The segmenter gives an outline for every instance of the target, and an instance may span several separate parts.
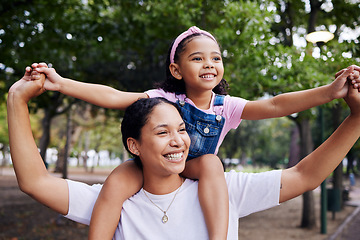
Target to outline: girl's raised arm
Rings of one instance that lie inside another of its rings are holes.
[[[246,104],[242,115],[242,119],[253,120],[281,117],[306,110],[316,106],[322,105],[335,99],[342,98],[346,96],[348,92],[348,87],[349,83],[347,78],[338,78],[339,74],[347,70],[343,69],[336,74],[336,79],[331,84],[311,89],[300,91],[281,94],[269,99],[258,100],[256,101],[251,101]],[[352,80],[355,87],[358,87],[360,82],[359,71],[360,73],[360,67],[354,65],[349,67],[351,71],[348,77]]]
[[[56,72],[54,68],[48,68],[46,64],[42,63],[38,64],[34,63],[32,66],[37,72],[45,74],[47,78],[43,87],[47,90],[54,91],[58,91],[66,95],[71,96],[75,98],[83,100],[87,102],[101,107],[114,109],[118,109],[125,110],[127,107],[140,98],[147,98],[148,96],[144,93],[126,92],[117,90],[111,87],[103,85],[97,84],[93,84],[81,82],[62,77]],[[33,80],[38,80],[41,74],[32,74]]]
[[[7,101],[8,125],[9,132],[10,150],[15,172],[20,189],[38,201],[58,212],[62,214],[67,214],[69,202],[67,184],[65,180],[51,176],[46,169],[39,153],[32,134],[27,103],[32,98],[40,94],[44,91],[43,85],[45,80],[45,75],[38,80],[34,81],[30,81],[30,70],[28,69],[22,79],[18,81],[10,88]]]
[[[350,114],[333,134],[320,146],[313,152],[302,160],[295,166],[289,169],[283,170],[281,180],[282,188],[280,192],[280,202],[283,202],[295,197],[305,192],[313,189],[320,185],[333,170],[337,167],[360,136],[360,93],[350,85],[349,90],[346,97],[344,98],[351,110]],[[347,69],[339,77],[345,78],[350,74],[351,70]]]

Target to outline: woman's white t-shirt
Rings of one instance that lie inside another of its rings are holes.
[[[166,213],[169,219],[167,223],[162,223],[163,213],[147,198],[142,190],[124,202],[120,220],[113,239],[119,240],[124,239],[131,240],[136,239],[163,240],[177,239],[182,240],[199,239],[208,239],[208,235],[203,214],[199,203],[198,194],[198,182],[187,179],[176,196],[170,208]],[[229,220],[228,239],[238,239],[238,219],[252,213],[260,211],[279,205],[279,201],[281,174],[281,169],[272,171],[260,173],[240,173],[233,171],[225,174],[228,187],[229,197]],[[66,217],[80,223],[89,224],[94,204],[101,189],[102,185],[98,184],[91,186],[83,183],[67,180],[69,189],[69,209]],[[153,202],[163,209],[167,209],[176,192],[177,191],[164,195],[155,195],[147,193]]]

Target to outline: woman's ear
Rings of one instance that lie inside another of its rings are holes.
[[[181,71],[180,73],[179,65],[175,63],[171,63],[169,66],[169,69],[173,77],[179,80],[183,79],[182,78]]]
[[[138,141],[132,138],[128,138],[127,141],[127,145],[130,152],[135,155],[138,156],[140,155],[140,153],[138,149],[137,142]]]

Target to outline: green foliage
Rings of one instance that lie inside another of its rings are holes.
[[[277,119],[269,119],[257,121],[243,121],[238,129],[230,131],[219,150],[219,155],[225,158],[237,158],[241,160],[243,164],[248,162],[247,158],[250,158],[252,166],[269,166],[272,168],[284,167],[282,166],[287,163],[286,160],[288,156],[290,138],[289,129],[294,126],[293,122],[286,118],[279,118]]]
[[[359,25],[359,5],[353,1],[332,0],[328,1],[311,1],[322,6],[331,3],[333,8],[328,11],[324,8],[310,9],[308,1],[289,0],[282,1],[259,0],[255,1],[237,0],[212,1],[208,0],[191,0],[187,1],[175,0],[132,1],[104,0],[56,0],[52,1],[38,0],[25,1],[21,0],[8,1],[0,0],[0,95],[3,100],[10,85],[22,76],[25,67],[34,62],[44,61],[51,64],[61,75],[81,81],[105,84],[126,91],[143,91],[151,88],[153,82],[165,78],[165,60],[169,45],[177,35],[192,25],[196,25],[213,33],[218,40],[224,53],[225,77],[229,82],[231,87],[230,94],[248,99],[256,99],[264,95],[271,96],[286,92],[312,88],[329,83],[333,80],[335,72],[351,64],[359,64],[359,38],[346,41],[342,40],[341,33],[346,29],[356,29]],[[303,40],[309,28],[334,29],[335,39],[323,46],[320,58],[313,58],[312,53],[316,47],[311,44],[299,47],[294,45],[295,36]],[[57,111],[71,105],[74,100],[57,93],[46,93],[32,102],[33,113],[40,109]],[[316,111],[308,111],[298,116],[308,118],[313,116]],[[317,10],[317,20],[311,23],[311,12]],[[6,127],[1,127],[1,138],[7,139]],[[106,111],[106,114],[120,116],[119,112]]]
[[[4,96],[0,96],[1,97],[0,102],[0,143],[5,144],[7,145],[9,142],[8,136],[7,119],[7,114],[5,97]]]

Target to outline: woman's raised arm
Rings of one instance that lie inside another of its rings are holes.
[[[31,69],[27,68],[25,75],[10,88],[7,101],[8,122],[10,149],[12,159],[18,183],[21,190],[43,204],[62,214],[67,214],[68,210],[68,201],[69,203],[67,182],[63,179],[57,178],[50,175],[45,167],[36,145],[32,134],[27,103],[30,99],[39,95],[44,92],[43,86],[45,79],[44,74],[39,80],[33,81],[29,81],[31,77]]]
[[[320,185],[326,178],[339,164],[347,154],[354,144],[358,139],[360,135],[360,94],[358,90],[349,85],[349,89],[346,97],[344,98],[350,108],[351,112],[350,114],[338,128],[326,141],[313,152],[303,159],[295,166],[289,169],[283,170],[281,180],[282,188],[280,192],[280,202],[283,202],[295,197],[305,192],[313,189]],[[350,67],[337,77],[346,78],[351,72],[353,67]]]

